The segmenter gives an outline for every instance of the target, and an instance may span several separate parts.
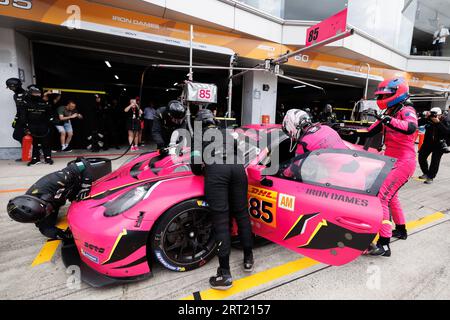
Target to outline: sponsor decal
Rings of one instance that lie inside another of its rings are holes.
[[[198,200],[197,203],[198,206],[201,207],[209,207],[209,205],[206,201]]]
[[[277,199],[278,193],[274,191],[253,186],[249,186],[248,199],[248,210],[251,218],[268,226],[276,229],[276,217]]]
[[[93,262],[99,264],[99,258],[93,255],[88,252],[86,252],[82,247],[81,251],[84,256]]]
[[[98,247],[92,244],[90,244],[86,242],[84,243],[84,247],[88,249],[97,253],[103,254],[105,251],[105,249],[103,248]]]
[[[281,193],[280,194],[278,200],[278,207],[284,209],[291,211],[294,211],[295,209],[295,199],[297,199],[293,196]]]
[[[168,263],[163,257],[160,250],[155,250],[155,254],[160,263],[164,265],[167,269],[174,271],[182,272],[186,271],[184,267],[180,267],[174,266]]]
[[[367,199],[363,199],[356,197],[348,196],[333,192],[323,191],[318,190],[314,189],[307,189],[305,194],[317,197],[319,197],[336,201],[339,201],[359,206],[366,207],[370,204],[369,203]]]

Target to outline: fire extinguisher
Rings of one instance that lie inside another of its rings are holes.
[[[22,140],[22,161],[27,162],[31,161],[32,157],[32,149],[33,139],[31,135],[29,134],[28,134],[24,136]]]

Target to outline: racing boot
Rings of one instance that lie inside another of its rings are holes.
[[[389,244],[390,242],[390,238],[380,237],[376,245],[372,247],[370,251],[369,252],[370,255],[375,256],[382,256],[389,257],[391,256],[391,252]]]
[[[209,280],[211,288],[218,290],[226,290],[232,287],[232,277],[229,269],[224,269],[219,267],[217,271],[217,275],[210,278],[210,280]]]
[[[244,271],[247,272],[252,272],[254,268],[254,261],[253,254],[250,250],[250,253],[244,254]]]
[[[407,233],[406,226],[404,225],[396,225],[396,230],[395,228],[392,232],[392,237],[394,237],[402,240],[406,240],[408,236]]]
[[[40,159],[36,158],[31,158],[33,159],[29,162],[28,162],[27,166],[33,166],[37,164],[38,164],[42,163],[40,161]]]
[[[52,157],[46,157],[45,159],[45,163],[51,165],[55,164],[54,163],[54,161],[50,158]]]

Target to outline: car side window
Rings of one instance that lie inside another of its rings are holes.
[[[288,163],[281,167],[279,175],[283,178],[298,181],[303,183],[321,186],[352,192],[374,195],[378,194],[379,188],[395,162],[390,158],[362,151],[342,150],[330,150],[328,149],[315,151],[305,155],[296,157]]]

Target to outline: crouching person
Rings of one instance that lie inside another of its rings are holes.
[[[203,132],[195,132],[193,148],[191,155],[191,165],[193,173],[197,175],[204,174],[205,178],[205,197],[210,209],[211,215],[218,251],[219,267],[216,276],[211,277],[209,282],[212,288],[222,290],[232,288],[232,279],[229,261],[231,247],[230,220],[232,215],[236,220],[239,235],[244,251],[243,269],[247,272],[252,272],[254,263],[252,250],[253,240],[250,219],[247,209],[247,192],[248,186],[246,173],[237,149],[237,143],[230,131],[217,128],[217,123],[211,110],[204,109],[199,111],[195,120],[202,123],[203,131],[207,131],[204,135],[212,138],[208,141],[203,141]]]
[[[17,222],[26,223],[35,223],[36,226],[43,235],[51,239],[65,239],[70,238],[70,234],[56,227],[59,210],[68,201],[81,200],[89,195],[92,183],[92,171],[90,163],[86,160],[82,158],[77,158],[77,160],[70,162],[67,167],[59,171],[47,175],[41,178],[29,188],[25,194],[10,200],[7,206],[7,211],[10,217]]]

